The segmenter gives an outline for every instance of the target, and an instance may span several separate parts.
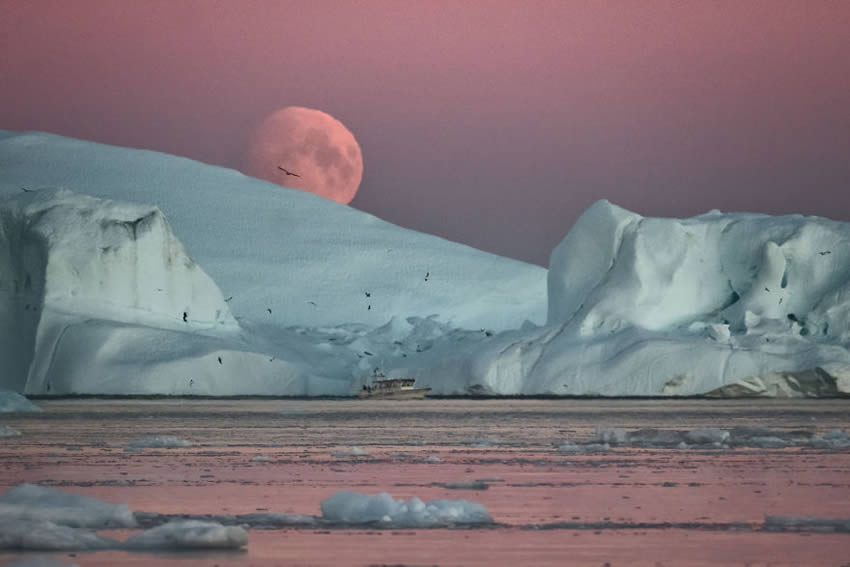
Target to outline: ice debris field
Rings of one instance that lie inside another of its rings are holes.
[[[0,364],[5,369],[0,387],[29,395],[103,394],[351,396],[373,375],[413,377],[434,394],[452,395],[757,396],[835,396],[850,391],[850,225],[825,218],[713,212],[689,219],[646,218],[602,200],[588,208],[553,251],[548,270],[398,227],[353,209],[301,191],[287,189],[225,169],[159,153],[101,145],[47,134],[0,131]]]
[[[247,531],[242,527],[278,527],[283,525],[320,526],[376,525],[387,528],[423,528],[446,527],[462,524],[489,524],[492,519],[483,505],[465,500],[438,500],[425,502],[415,497],[408,501],[394,499],[387,493],[368,495],[354,492],[340,491],[321,502],[321,516],[266,514],[221,517],[214,521],[189,517],[174,519],[153,513],[134,513],[124,504],[115,504],[49,487],[21,484],[0,495],[0,550],[65,551],[119,549],[129,551],[145,551],[191,549],[237,549],[247,544]],[[98,530],[136,529],[127,539],[122,541],[98,535]],[[141,522],[151,527],[139,530]]]

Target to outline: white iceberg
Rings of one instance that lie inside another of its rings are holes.
[[[34,404],[25,397],[18,393],[10,390],[0,389],[0,413],[5,412],[38,412],[42,411],[41,408]]]
[[[646,218],[601,200],[589,208],[552,253],[549,271],[387,224],[374,217],[302,191],[290,190],[228,170],[162,154],[106,146],[44,134],[0,132],[0,368],[0,387],[30,394],[351,395],[373,376],[412,377],[435,394],[492,395],[702,395],[827,396],[850,392],[850,224],[814,217],[712,212],[688,219]]]
[[[156,436],[145,437],[133,440],[126,445],[125,449],[130,450],[137,450],[145,448],[184,448],[189,447],[193,444],[189,441],[175,436],[160,435]]]
[[[123,545],[124,548],[134,550],[178,550],[201,549],[237,549],[247,544],[247,532],[240,526],[223,526],[221,523],[195,520],[175,520],[129,537]]]
[[[89,529],[77,528],[48,521],[32,521],[24,519],[10,519],[0,516],[0,550],[68,551],[105,549],[114,546],[115,541],[99,536]]]
[[[22,484],[9,489],[0,495],[0,522],[8,523],[35,522],[46,522],[73,528],[105,529],[122,528],[132,528],[136,526],[135,518],[127,505],[109,503],[93,498],[64,491],[54,488],[28,484]]]
[[[437,500],[425,502],[415,497],[408,501],[394,499],[387,493],[369,495],[346,491],[340,491],[321,502],[322,519],[332,522],[360,524],[376,522],[387,527],[432,527],[465,524],[491,523],[492,519],[484,505],[464,500]]]

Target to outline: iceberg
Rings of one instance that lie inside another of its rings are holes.
[[[302,191],[287,189],[228,170],[154,152],[112,147],[47,134],[0,132],[0,367],[0,388],[31,395],[103,394],[352,396],[373,376],[410,377],[439,395],[722,396],[823,397],[850,393],[850,225],[825,218],[713,212],[687,219],[649,218],[601,200],[588,208],[552,253],[548,270],[391,225],[372,216]]]

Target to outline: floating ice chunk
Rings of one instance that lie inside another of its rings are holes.
[[[685,432],[676,430],[669,430],[650,428],[639,429],[628,434],[628,443],[636,445],[659,446],[676,446],[684,442]]]
[[[37,557],[25,559],[8,565],[8,567],[79,567],[79,564],[68,564],[49,556],[44,557]]]
[[[0,389],[0,412],[39,412],[43,410],[18,393],[10,390]]]
[[[349,457],[368,456],[368,453],[359,446],[352,446],[347,448],[335,451],[332,454],[332,456],[337,457]]]
[[[728,324],[710,324],[707,328],[709,336],[713,339],[718,342],[724,343],[729,341],[731,337],[731,333],[730,328]]]
[[[725,443],[730,437],[729,431],[713,428],[701,428],[689,431],[685,434],[686,442],[693,444],[704,445]]]
[[[838,532],[846,533],[850,532],[850,519],[838,519],[832,518],[810,517],[774,516],[766,516],[764,524],[764,529],[768,531],[797,531]]]
[[[51,522],[62,526],[97,529],[120,528],[131,528],[137,526],[133,515],[126,504],[113,504],[85,496],[71,493],[48,487],[28,484],[22,484],[8,490],[0,496],[0,522]]]
[[[127,450],[136,450],[144,448],[184,448],[192,445],[190,441],[173,436],[164,436],[160,435],[141,438],[132,441],[124,448]]]
[[[472,481],[470,482],[463,482],[441,483],[437,485],[447,489],[462,490],[486,490],[490,487],[487,483],[480,481]]]
[[[99,536],[90,530],[66,526],[49,521],[34,521],[23,519],[12,519],[3,517],[0,521],[0,549],[7,550],[37,550],[42,551],[91,550],[111,547],[116,542]]]
[[[432,455],[424,459],[424,462],[427,463],[433,464],[442,462],[441,461],[441,459],[437,456]]]
[[[252,462],[267,462],[270,460],[268,456],[264,455],[255,455],[249,460]]]
[[[785,439],[775,436],[755,436],[748,439],[745,443],[749,446],[760,448],[783,448],[788,447],[791,443]]]
[[[812,447],[824,449],[841,449],[850,448],[850,434],[841,430],[833,430],[823,435],[816,435],[810,440],[810,444]]]
[[[607,443],[598,443],[578,444],[568,441],[563,443],[558,447],[558,451],[562,452],[571,453],[602,452],[610,450],[610,445]]]
[[[621,428],[616,428],[602,427],[598,425],[596,427],[596,440],[603,444],[607,443],[612,444],[622,444],[627,442],[627,433]]]
[[[5,425],[0,425],[0,438],[7,437],[11,437],[20,436],[21,432],[9,426]]]
[[[219,523],[195,520],[176,520],[132,536],[126,540],[125,548],[135,550],[166,549],[237,549],[246,545],[247,541],[247,532],[240,526],[225,526]]]
[[[340,491],[321,502],[322,517],[327,521],[345,523],[364,523],[379,522],[390,527],[432,527],[466,523],[491,523],[492,519],[484,505],[464,500],[437,500],[425,502],[415,497],[408,501],[394,499],[387,493],[381,493],[373,496],[354,492]]]
[[[502,443],[501,439],[494,438],[490,438],[486,437],[484,438],[475,438],[468,442],[468,445],[474,447],[482,447],[480,448],[496,446]]]

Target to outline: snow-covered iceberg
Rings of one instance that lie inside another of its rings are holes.
[[[549,271],[388,224],[369,215],[301,191],[289,190],[232,171],[162,154],[100,145],[51,135],[0,133],[0,240],[0,387],[30,394],[349,395],[371,376],[411,376],[437,394],[682,395],[830,396],[850,392],[850,225],[821,218],[713,212],[689,219],[646,218],[601,200],[584,213],[552,254]]]
[[[427,384],[440,393],[652,395],[699,395],[749,378],[814,370],[831,377],[818,387],[790,386],[779,391],[816,395],[850,391],[846,377],[850,362],[850,225],[822,218],[713,212],[687,220],[646,218],[601,200],[586,211],[552,255],[549,273],[548,325],[504,333],[457,356],[457,349],[449,345],[432,349],[433,367],[414,370],[414,375],[432,377]]]
[[[20,133],[0,130],[0,197],[18,195],[25,190],[60,187],[102,199],[157,205],[190,255],[221,288],[236,319],[281,328],[292,326],[324,327],[355,323],[375,327],[395,317],[425,317],[436,314],[457,328],[515,329],[526,319],[542,324],[546,310],[546,270],[388,223],[366,213],[300,190],[284,188],[231,170],[157,152],[116,147],[42,133]]]

